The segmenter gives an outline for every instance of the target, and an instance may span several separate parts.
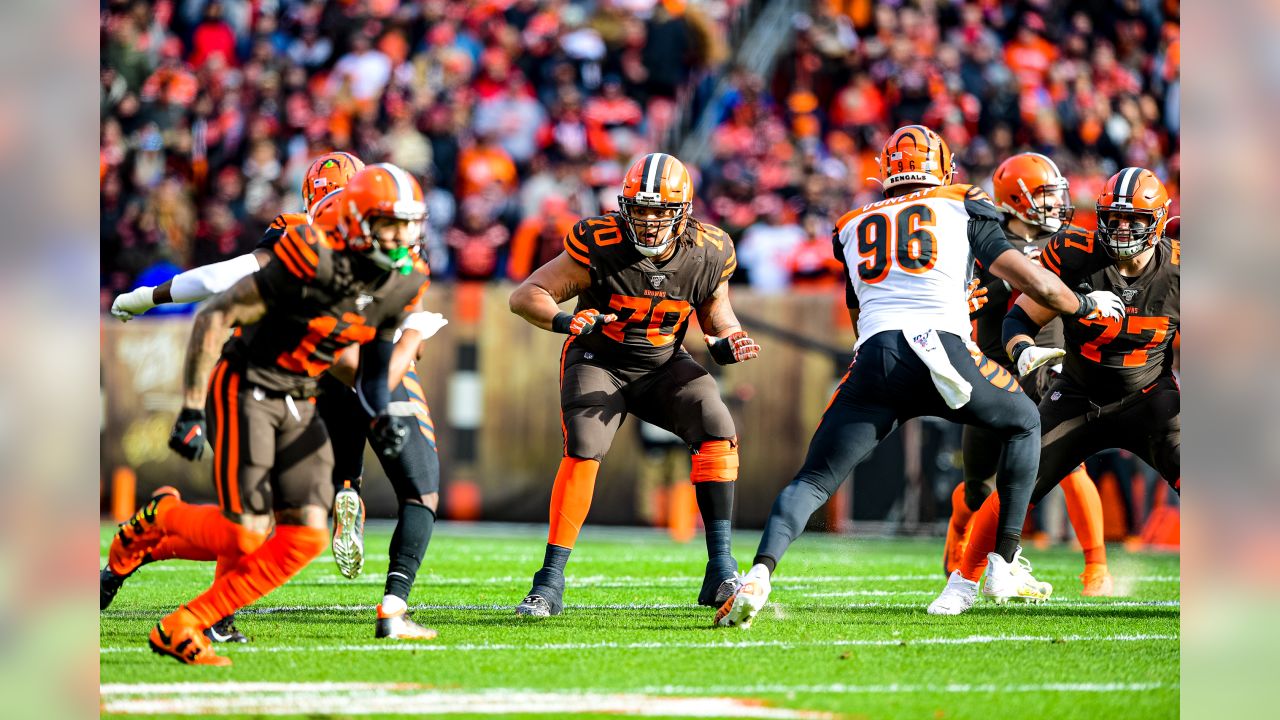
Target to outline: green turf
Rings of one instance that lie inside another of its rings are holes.
[[[1029,551],[1038,578],[1055,584],[1055,601],[1039,606],[980,604],[960,618],[929,617],[923,609],[944,584],[940,566],[941,540],[865,540],[810,534],[798,540],[775,576],[771,602],[750,630],[711,628],[712,610],[694,605],[705,557],[700,541],[680,546],[657,532],[587,528],[570,564],[565,614],[545,620],[518,619],[509,610],[523,595],[542,557],[544,530],[520,527],[443,525],[437,530],[411,601],[417,621],[441,631],[431,650],[393,650],[376,647],[372,607],[381,597],[390,527],[370,528],[365,573],[354,582],[341,578],[327,552],[289,584],[241,615],[239,625],[253,640],[252,646],[218,647],[236,663],[232,668],[191,668],[146,652],[146,633],[159,617],[203,589],[211,579],[212,564],[169,562],[145,567],[129,580],[101,620],[101,681],[110,684],[236,681],[394,683],[457,691],[567,691],[758,698],[769,707],[834,712],[846,717],[967,718],[1013,717],[1068,718],[1164,718],[1177,715],[1179,692],[1179,561],[1177,555],[1133,554],[1111,547],[1111,567],[1123,597],[1087,600],[1079,596],[1080,555],[1066,550]],[[736,537],[735,552],[744,563],[754,552],[756,533]],[[353,713],[361,698],[355,695],[330,710],[337,718]],[[989,636],[996,641],[946,644],[939,640]],[[103,528],[104,558],[111,529]],[[114,688],[103,701],[122,697]]]

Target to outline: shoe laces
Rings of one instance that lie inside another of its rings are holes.
[[[525,597],[522,604],[527,605],[541,606],[548,607],[549,605],[547,601],[541,596],[532,594]]]
[[[1032,563],[1025,557],[1020,554],[1015,558],[1015,562],[1010,566],[1015,575],[1024,575],[1030,577],[1032,569]]]

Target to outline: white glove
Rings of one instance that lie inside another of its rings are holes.
[[[153,300],[154,287],[144,286],[118,296],[114,300],[110,310],[111,314],[122,322],[126,322],[135,316],[144,313],[156,306]]]
[[[1017,362],[1017,368],[1020,377],[1025,377],[1042,365],[1061,359],[1065,356],[1065,350],[1058,348],[1044,348],[1033,346],[1023,351],[1019,356]]]
[[[442,314],[426,311],[411,314],[406,317],[401,326],[401,330],[413,330],[419,332],[421,340],[426,340],[434,335],[449,322]]]
[[[1096,309],[1084,318],[1089,319],[1108,318],[1119,321],[1125,317],[1125,304],[1120,298],[1110,291],[1094,291],[1085,296],[1095,301]]]

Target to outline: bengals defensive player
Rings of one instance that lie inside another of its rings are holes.
[[[1064,232],[1083,232],[1069,225],[1074,213],[1069,194],[1069,183],[1051,159],[1039,153],[1028,152],[1012,156],[999,165],[993,175],[994,202],[1004,215],[1002,224],[1009,244],[1037,261],[1050,239]],[[1002,449],[998,438],[982,428],[965,426],[962,441],[965,480],[952,493],[952,510],[944,553],[944,573],[948,575],[959,567],[969,522],[989,493]],[[1085,569],[1081,576],[1084,595],[1110,595],[1112,583],[1106,564],[1101,502],[1097,488],[1082,466],[1075,468],[1062,482],[1068,513],[1085,557]],[[1019,293],[980,265],[979,281],[986,292],[987,304],[971,314],[974,322],[974,339],[983,353],[1016,375],[1016,367],[1003,349],[1002,324]],[[1048,362],[1018,381],[1030,399],[1039,404],[1043,392],[1062,367]],[[1062,321],[1056,318],[1045,325],[1036,337],[1038,347],[1063,348]]]
[[[1048,595],[1020,564],[1018,543],[1039,453],[1039,421],[1034,407],[1008,371],[969,347],[970,325],[966,292],[975,256],[997,276],[1064,313],[1088,317],[1115,310],[1118,300],[1102,294],[1087,296],[1072,291],[1009,244],[1000,225],[1000,216],[981,188],[952,182],[956,166],[944,138],[925,126],[911,125],[897,129],[884,144],[879,161],[885,198],[848,212],[836,222],[832,250],[846,268],[846,302],[858,334],[853,363],[833,396],[812,439],[803,466],[774,502],[752,566],[731,598],[716,613],[717,624],[748,627],[769,598],[773,570],[814,513],[896,425],[916,416],[937,416],[991,430],[1003,446],[997,473],[997,492],[1009,505],[1000,519],[1002,565],[992,568],[999,581],[995,589],[1005,598],[1027,591],[1039,597]]]
[[[588,510],[597,471],[620,424],[628,413],[679,435],[693,452],[691,478],[705,525],[708,559],[698,603],[712,607],[728,597],[737,568],[730,549],[733,492],[738,470],[737,440],[732,419],[710,374],[681,347],[690,315],[696,314],[713,358],[720,365],[756,358],[760,347],[742,331],[729,302],[728,281],[737,266],[733,243],[725,232],[690,216],[694,190],[688,170],[677,158],[661,152],[643,156],[625,174],[618,212],[581,220],[564,239],[564,252],[534,272],[510,297],[511,310],[541,329],[568,335],[561,359],[561,411],[564,439],[562,460],[552,490],[549,537],[542,568],[535,574],[531,590],[516,608],[516,614],[539,617],[559,614],[563,608],[564,569]],[[557,304],[578,297],[575,313],[562,313]]]
[[[1124,318],[1063,319],[1066,351],[1062,373],[1052,381],[1040,403],[1043,435],[1040,465],[1030,503],[1038,503],[1068,471],[1099,451],[1111,448],[1127,449],[1156,469],[1177,493],[1180,487],[1180,392],[1172,371],[1173,359],[1171,344],[1180,326],[1180,243],[1165,236],[1171,200],[1161,181],[1149,170],[1129,166],[1110,178],[1097,200],[1098,230],[1094,233],[1069,231],[1054,238],[1045,249],[1042,263],[1071,287],[1112,292],[1123,300],[1127,312]],[[1036,346],[1033,339],[1041,327],[1058,314],[1023,296],[1005,318],[1003,335],[1008,353],[1023,376],[1058,355]],[[999,509],[999,499],[991,495],[976,514],[959,572],[974,583],[982,572],[995,541],[994,518]]]

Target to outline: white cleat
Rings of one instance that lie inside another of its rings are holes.
[[[1033,603],[1040,603],[1050,598],[1053,589],[1050,583],[1037,581],[1031,574],[1031,564],[1022,554],[1022,548],[1018,547],[1012,562],[1005,562],[1003,558],[994,552],[988,554],[988,567],[982,591],[984,595],[1002,605],[1010,600],[1016,600]]]
[[[928,613],[934,615],[958,615],[970,609],[977,601],[979,589],[979,584],[963,577],[957,569],[952,572],[942,593],[927,608]]]
[[[364,561],[363,550],[363,528],[365,517],[364,503],[358,493],[348,485],[335,494],[333,514],[334,528],[331,547],[334,560],[343,576],[349,579],[354,579],[361,573]]]
[[[739,576],[735,592],[727,599],[716,613],[715,624],[722,627],[737,627],[746,629],[750,627],[754,618],[765,605],[771,591],[770,573],[765,566],[758,564],[750,569],[746,575]]]
[[[436,638],[438,634],[436,630],[424,627],[418,624],[411,619],[406,610],[402,610],[389,614],[384,614],[383,607],[380,603],[377,607],[377,619],[375,637],[379,639],[414,640],[430,640]]]

